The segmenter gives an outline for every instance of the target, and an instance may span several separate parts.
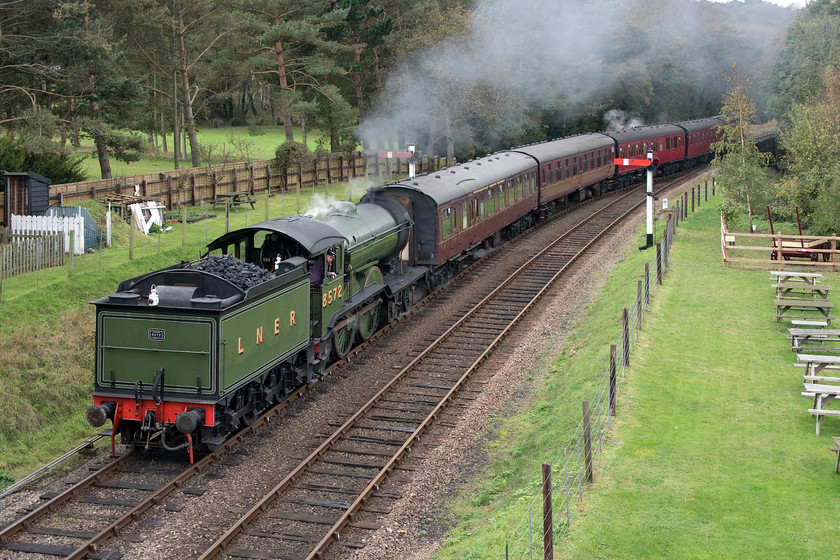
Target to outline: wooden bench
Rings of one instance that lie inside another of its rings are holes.
[[[796,272],[794,271],[770,271],[771,276],[770,280],[778,283],[791,282],[803,282],[813,284],[819,283],[819,279],[824,276],[820,273]]]
[[[212,205],[215,208],[219,206],[228,206],[234,209],[234,211],[238,211],[238,206],[245,204],[250,204],[251,208],[255,210],[256,199],[251,198],[248,192],[244,191],[239,192],[227,193],[221,193],[213,200]]]
[[[812,284],[807,282],[797,281],[789,281],[785,282],[781,282],[771,285],[776,289],[778,297],[801,297],[799,296],[827,299],[831,291],[831,287],[821,284]]]
[[[818,383],[803,383],[804,390],[801,395],[813,398],[815,403],[814,408],[809,408],[807,412],[816,418],[816,435],[820,435],[820,427],[822,416],[840,416],[840,410],[826,409],[823,406],[840,397],[840,385],[830,385]]]
[[[809,320],[819,319],[824,320],[830,324],[831,320],[831,311],[833,307],[833,303],[827,300],[823,300],[792,298],[777,298],[774,303],[776,307],[776,314],[777,322],[780,323],[783,318]]]
[[[795,319],[791,320],[791,325],[798,327],[828,327],[828,321],[812,320],[802,320]]]
[[[835,473],[840,472],[840,437],[832,437],[834,445],[829,447],[829,450],[835,452],[837,455],[835,466]]]
[[[811,351],[820,353],[827,352],[840,352],[840,329],[812,329],[790,328],[788,331],[790,335],[791,347],[794,352],[806,352]],[[826,345],[833,344],[833,346]]]

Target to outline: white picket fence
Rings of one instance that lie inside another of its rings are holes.
[[[11,236],[33,235],[64,234],[64,251],[69,253],[70,241],[70,233],[73,232],[74,242],[74,254],[80,255],[84,253],[84,220],[81,216],[73,217],[37,216],[22,216],[12,215],[11,222]]]

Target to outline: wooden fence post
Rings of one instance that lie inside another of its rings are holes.
[[[552,499],[551,465],[547,463],[542,463],[543,492],[543,532],[544,560],[553,560],[553,522]]]
[[[639,330],[641,329],[641,322],[643,306],[642,307],[643,289],[643,281],[638,279],[637,284],[636,311],[637,322],[636,325],[636,329]]]
[[[661,248],[661,242],[656,242],[656,260],[657,284],[661,285],[663,277],[662,265]]]
[[[650,303],[650,290],[649,292],[650,278],[649,263],[646,261],[644,269],[645,270],[644,275],[644,301],[646,305]]]
[[[610,349],[609,378],[609,412],[611,416],[614,416],[616,411],[616,346],[611,344]]]
[[[593,478],[592,457],[590,410],[590,403],[587,401],[583,401],[583,426],[584,448],[584,462],[585,466],[583,479],[588,482],[592,482]]]
[[[627,368],[630,364],[630,335],[629,316],[629,312],[627,308],[623,308],[622,313],[622,329],[623,351],[623,365]]]
[[[695,189],[693,186],[691,189],[691,212],[694,213],[695,211]]]
[[[68,278],[73,276],[74,261],[75,245],[75,230],[71,229],[69,232],[69,253],[68,274]]]

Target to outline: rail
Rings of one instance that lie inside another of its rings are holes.
[[[621,312],[622,329],[617,344],[610,346],[610,360],[602,381],[596,389],[593,401],[583,401],[582,406],[582,418],[559,456],[549,463],[543,463],[543,476],[539,491],[523,504],[524,514],[494,558],[498,560],[545,558],[553,558],[554,534],[569,530],[574,512],[573,503],[582,499],[587,485],[594,480],[594,463],[603,448],[603,442],[615,413],[615,405],[647,307],[656,292],[656,286],[662,284],[678,223],[687,213],[688,207],[680,200],[668,220],[663,241],[657,244],[656,252],[651,261],[645,264],[644,280],[639,280],[635,301]]]
[[[295,469],[259,500],[200,556],[199,560],[212,558],[224,551],[235,556],[258,557],[255,549],[233,548],[240,535],[254,537],[263,532],[271,536],[271,554],[286,558],[292,551],[278,548],[283,536],[295,532],[282,523],[308,523],[307,538],[316,542],[310,552],[294,551],[294,556],[307,559],[320,557],[353,521],[356,515],[403,458],[409,454],[422,433],[436,420],[450,400],[459,397],[459,391],[506,334],[570,265],[605,232],[645,201],[628,200],[605,218],[603,208],[592,217],[601,220],[600,226],[583,222],[532,258],[442,334],[424,351],[416,357],[385,387],[330,436]],[[370,470],[354,476],[365,481],[365,488],[352,489],[349,484],[338,488],[326,483],[303,483],[310,473],[350,476],[329,471],[331,464]],[[366,449],[347,448],[348,444],[358,445],[362,442],[395,447],[393,453],[374,462],[353,458],[372,453]],[[320,509],[302,513],[285,511],[283,503],[309,506]],[[344,510],[338,517],[328,516],[320,510],[329,507]],[[364,430],[388,431],[390,436],[375,438]],[[345,496],[339,501],[325,498],[329,491]],[[376,422],[389,421],[392,427],[376,427]],[[290,537],[289,548],[302,545]],[[419,415],[421,418],[399,419],[402,415]],[[471,343],[453,342],[459,335]],[[249,529],[259,519],[260,530]],[[303,491],[313,492],[313,497],[303,497]],[[325,533],[315,527],[329,525]],[[259,545],[260,555],[268,550]],[[623,202],[630,195],[626,195],[615,203]],[[446,363],[446,367],[435,367],[440,363]],[[406,427],[393,427],[404,422]],[[453,355],[451,348],[460,349]]]

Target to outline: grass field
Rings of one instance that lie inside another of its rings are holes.
[[[69,266],[44,270],[2,280],[0,307],[0,372],[0,439],[0,488],[60,455],[80,441],[97,433],[84,420],[84,412],[89,404],[92,387],[93,352],[93,307],[88,302],[114,292],[121,281],[186,260],[195,259],[205,250],[207,242],[225,233],[224,209],[216,209],[215,217],[187,225],[187,245],[182,245],[182,224],[168,224],[173,229],[158,235],[135,234],[134,260],[129,260],[129,231],[127,223],[116,222],[114,228],[114,246],[98,252],[75,257],[72,277],[68,277]],[[363,185],[333,184],[327,192],[323,186],[301,192],[299,211],[297,192],[278,194],[270,198],[257,196],[256,210],[245,207],[231,213],[230,228],[234,229],[262,221],[268,216],[295,215],[325,206],[327,200],[357,200],[364,194]],[[93,215],[104,209],[91,205]]]
[[[833,494],[840,479],[834,472],[834,454],[828,451],[832,435],[840,435],[840,418],[826,418],[820,437],[815,436],[815,421],[806,411],[812,404],[802,396],[802,369],[796,369],[785,331],[777,328],[768,272],[724,269],[719,248],[719,214],[709,205],[680,224],[665,283],[655,297],[638,340],[618,402],[617,420],[596,465],[594,481],[572,518],[571,529],[555,539],[555,559],[618,558],[831,558],[840,512],[840,502]],[[519,416],[502,422],[488,450],[498,460],[480,479],[468,485],[449,513],[461,521],[435,559],[504,558],[504,543],[522,517],[520,504],[539,492],[540,463],[556,459],[580,415],[581,401],[594,398],[590,383],[604,371],[606,348],[618,337],[618,311],[634,299],[632,289],[648,256],[632,251],[616,269],[567,349],[556,361],[533,404]],[[837,274],[828,274],[825,284],[837,286]]]
[[[268,160],[274,157],[276,148],[285,142],[285,135],[282,127],[265,125],[251,127],[201,128],[198,133],[198,140],[204,151],[203,155],[209,154],[216,164],[225,161]],[[148,144],[148,151],[138,162],[126,163],[109,158],[113,177],[168,171],[174,169],[172,134],[167,135],[167,152],[163,153],[159,137],[157,152],[152,144]],[[85,156],[83,168],[88,180],[101,179],[101,172],[92,142],[85,140],[77,153]],[[316,150],[321,133],[315,131],[309,131],[307,141],[310,150]],[[182,154],[179,168],[191,167],[190,157]],[[300,128],[295,128],[295,140],[301,142],[302,138]],[[203,156],[202,165],[207,163]]]

